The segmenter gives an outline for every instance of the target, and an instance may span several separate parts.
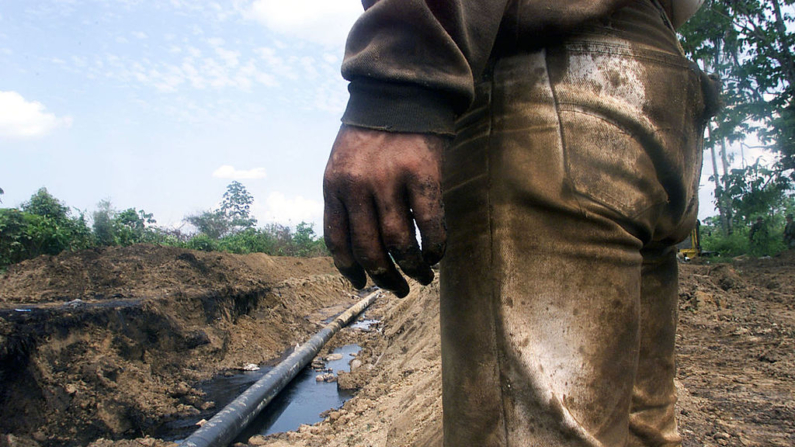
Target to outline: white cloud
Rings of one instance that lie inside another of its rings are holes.
[[[140,31],[135,31],[130,34],[134,35],[132,36],[138,39],[145,39],[149,36],[145,33]]]
[[[216,47],[215,50],[217,55],[223,60],[224,60],[229,67],[236,67],[239,63],[240,52],[236,51],[228,50],[221,47]]]
[[[305,56],[305,57],[300,58],[299,63],[301,67],[302,67],[306,77],[311,80],[316,79],[318,76],[317,65],[315,61],[312,57]]]
[[[157,70],[149,70],[155,80],[154,85],[159,91],[168,92],[175,92],[179,86],[185,82],[185,77],[182,71],[179,67],[170,66],[165,68],[166,72],[162,73]]]
[[[340,115],[344,112],[348,99],[348,93],[345,87],[345,82],[335,77],[325,81],[316,85],[314,91],[314,95],[309,101],[308,107],[311,109],[326,111],[336,115]]]
[[[324,61],[327,63],[332,64],[339,65],[340,62],[338,57],[334,54],[330,53],[325,53],[323,56]]]
[[[213,177],[225,179],[260,179],[266,176],[265,168],[260,167],[247,170],[239,170],[230,165],[223,165],[214,171],[212,175]]]
[[[68,116],[60,118],[51,113],[46,112],[46,107],[38,102],[25,100],[19,93],[11,91],[0,91],[0,137],[15,138],[34,138],[43,136],[60,127],[70,127],[72,123],[72,118]]]
[[[90,79],[110,79],[128,87],[139,86],[151,91],[172,96],[189,94],[195,90],[202,90],[211,95],[216,91],[231,90],[256,94],[267,98],[271,106],[287,103],[306,110],[318,110],[338,115],[344,108],[348,98],[345,81],[339,75],[340,47],[317,47],[288,35],[271,37],[267,46],[258,46],[259,40],[246,41],[208,32],[200,37],[172,36],[172,40],[163,44],[162,52],[147,52],[145,57],[127,52],[95,55],[92,60],[67,59],[68,68],[83,72]],[[313,25],[328,19],[313,12],[305,21],[303,8],[293,8],[292,17],[292,24],[302,23],[308,36],[321,32],[324,25]],[[279,9],[281,5],[263,0],[233,0],[233,8],[239,14],[258,5]],[[353,21],[361,8],[358,0],[325,0],[337,6],[352,2],[349,22]],[[123,34],[131,41],[135,40],[131,30]],[[328,6],[319,5],[321,12],[329,10]],[[338,26],[340,21],[331,20],[331,26]],[[350,24],[339,27],[346,32]],[[217,6],[207,7],[214,10]]]
[[[85,57],[73,56],[72,57],[72,62],[76,67],[83,68],[87,66],[87,60]]]
[[[240,52],[227,50],[219,46],[213,48],[216,57],[208,54],[203,56],[201,50],[188,46],[181,58],[181,62],[174,63],[164,60],[153,61],[146,58],[136,60],[127,58],[123,59],[113,55],[106,55],[104,63],[110,67],[106,70],[97,70],[92,67],[95,75],[102,76],[124,82],[136,82],[165,93],[175,93],[188,86],[200,90],[208,88],[218,89],[233,88],[245,91],[250,91],[255,82],[269,88],[278,85],[274,75],[258,68],[258,58],[242,58]],[[183,48],[172,46],[168,51],[178,54],[183,52]]]
[[[339,46],[344,44],[348,31],[355,20],[363,11],[360,0],[295,0],[288,2],[281,0],[254,0],[243,15],[262,24],[275,33],[281,34],[311,42],[329,46]]]
[[[143,2],[140,0],[118,0],[118,3],[122,4],[125,8],[129,9],[137,6]]]
[[[213,47],[222,47],[225,42],[226,41],[222,38],[216,37],[206,39],[206,40],[209,45]]]
[[[258,54],[268,68],[280,78],[285,78],[291,80],[296,80],[298,77],[293,66],[292,61],[285,61],[283,57],[278,56],[275,49],[264,47],[253,50],[257,54]]]
[[[303,221],[318,223],[322,221],[323,209],[323,204],[319,202],[299,196],[288,198],[281,192],[273,192],[268,197],[265,204],[265,209],[264,213],[260,212],[258,218],[262,222],[275,222],[294,225]],[[317,224],[314,228],[318,229]]]

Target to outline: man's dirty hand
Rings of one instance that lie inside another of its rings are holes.
[[[443,137],[426,134],[394,133],[347,126],[342,126],[334,143],[324,175],[324,238],[338,269],[357,289],[366,285],[366,271],[378,286],[392,291],[401,298],[409,293],[409,286],[394,265],[393,260],[399,265],[402,271],[422,284],[429,284],[433,278],[432,265],[440,261],[445,251],[446,237],[441,189],[441,170],[443,151],[446,141]],[[422,240],[422,249],[418,245],[415,233],[415,221]]]

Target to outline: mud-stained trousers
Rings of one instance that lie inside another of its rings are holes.
[[[449,237],[448,250],[440,272],[445,446],[665,446],[681,444],[675,421],[674,350],[677,313],[677,267],[674,244],[686,237],[695,225],[704,117],[703,75],[682,56],[672,32],[649,3],[618,15],[556,45],[542,50],[500,55],[478,86],[476,103],[459,121],[456,141],[445,154],[444,185]]]

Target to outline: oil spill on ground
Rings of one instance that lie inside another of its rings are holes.
[[[269,434],[297,430],[300,425],[317,423],[322,420],[320,414],[330,409],[339,408],[349,399],[354,396],[353,392],[338,390],[337,383],[316,382],[317,372],[307,366],[281,391],[249,426],[236,438],[234,442],[244,442],[250,437],[257,434]],[[227,376],[223,374],[198,386],[205,393],[204,400],[215,402],[215,407],[209,412],[191,418],[169,422],[158,436],[165,440],[177,441],[185,438],[198,428],[195,424],[202,419],[209,419],[271,370],[273,366],[265,366],[256,371],[244,371]],[[326,362],[326,367],[332,370],[335,375],[340,371],[349,371],[349,363],[360,349],[359,345],[351,344],[336,349],[331,353],[343,355],[341,359]]]

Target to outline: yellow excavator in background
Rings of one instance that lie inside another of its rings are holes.
[[[701,255],[702,252],[700,244],[700,221],[697,221],[696,225],[689,236],[683,241],[677,244],[677,254],[679,259],[686,262]]]

